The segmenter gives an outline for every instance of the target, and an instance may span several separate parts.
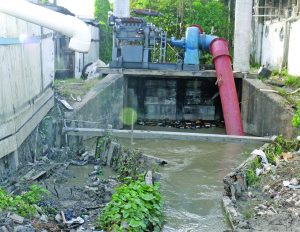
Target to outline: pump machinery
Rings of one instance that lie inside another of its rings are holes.
[[[167,32],[162,30],[151,23],[151,17],[158,17],[163,15],[155,10],[136,9],[130,14],[149,16],[149,23],[146,22],[145,18],[139,17],[116,17],[112,14],[109,15],[109,26],[113,26],[113,43],[112,60],[109,65],[112,68],[131,68],[154,69],[185,70],[199,70],[200,68],[199,61],[203,51],[209,51],[210,42],[218,37],[217,36],[205,34],[200,26],[194,25],[188,27],[184,38],[176,41],[174,36],[170,39],[167,38]],[[167,42],[174,46],[183,49],[183,56],[178,56],[177,63],[170,63],[166,62],[167,50]],[[159,48],[159,59],[154,61],[150,53]]]
[[[227,134],[232,135],[244,135],[242,121],[231,64],[232,57],[229,54],[229,43],[225,39],[212,35],[207,35],[203,32],[202,28],[196,25],[192,25],[188,27],[185,33],[185,37],[180,40],[176,40],[173,36],[170,40],[167,37],[167,33],[156,27],[151,22],[151,17],[157,17],[163,15],[157,11],[152,10],[136,9],[131,14],[150,16],[149,24],[144,18],[138,17],[117,17],[112,14],[109,17],[109,25],[113,27],[113,45],[112,60],[109,64],[109,68],[142,69],[171,70],[201,72],[199,61],[203,51],[210,51],[213,57],[212,61],[215,67],[217,79],[217,83],[219,87],[224,117],[226,126]],[[183,50],[183,56],[178,56],[177,63],[170,63],[166,62],[167,48],[168,43]],[[159,46],[159,60],[153,60],[152,52],[157,50],[157,46]]]

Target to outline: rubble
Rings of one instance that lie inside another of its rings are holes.
[[[49,196],[45,195],[43,199],[34,205],[36,212],[30,220],[13,213],[0,213],[0,231],[8,232],[15,231],[71,231],[97,231],[94,225],[104,207],[110,202],[113,191],[118,184],[116,177],[103,178],[105,166],[115,169],[126,162],[133,155],[138,158],[134,164],[142,172],[166,163],[166,161],[142,154],[137,155],[123,148],[119,144],[110,141],[106,143],[100,158],[96,158],[95,153],[86,149],[72,154],[68,151],[68,159],[63,160],[59,157],[59,163],[52,159],[48,152],[60,152],[58,148],[45,147],[45,154],[39,160],[25,164],[12,175],[4,177],[2,175],[0,185],[5,185],[9,193],[16,195],[20,195],[28,191],[31,185],[39,185],[40,187],[49,191]],[[93,171],[86,174],[87,184],[81,184],[77,186],[70,186],[66,184],[71,180],[76,178],[77,174],[69,170],[70,165],[78,166],[82,167],[89,164]],[[153,184],[153,181],[158,181],[160,177],[159,173],[153,171],[153,176],[150,174],[149,185]],[[65,148],[60,150],[66,151]]]
[[[256,186],[247,186],[245,173],[253,159],[259,156],[261,164],[266,161],[264,158],[263,152],[269,144],[265,144],[259,151],[252,152],[250,157],[244,162],[236,168],[224,178],[224,194],[223,201],[225,210],[228,214],[228,217],[235,231],[296,231],[300,226],[300,221],[298,218],[300,215],[300,185],[298,185],[300,178],[300,168],[299,164],[300,158],[299,152],[284,152],[271,164],[264,163],[264,167],[268,166],[271,167],[269,172],[260,173],[260,179]]]

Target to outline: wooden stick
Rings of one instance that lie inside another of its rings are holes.
[[[67,220],[66,222],[65,216],[63,211],[61,211],[61,214],[64,224],[67,225]]]

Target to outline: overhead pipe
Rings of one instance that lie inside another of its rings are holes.
[[[45,27],[58,32],[69,37],[71,37],[69,45],[70,49],[80,52],[88,52],[91,42],[91,33],[88,26],[84,22],[79,19],[72,16],[62,14],[48,9],[28,2],[24,0],[13,0],[9,1],[5,0],[0,0],[0,12],[4,13],[35,24]]]

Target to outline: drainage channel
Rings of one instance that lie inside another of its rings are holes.
[[[168,165],[158,169],[162,175],[161,182],[161,191],[165,204],[165,224],[162,232],[177,231],[185,232],[214,231],[222,231],[230,229],[230,225],[226,222],[226,217],[222,205],[221,199],[223,191],[223,178],[233,168],[246,159],[248,155],[244,152],[250,152],[262,144],[261,142],[256,143],[228,143],[197,141],[174,140],[168,139],[134,139],[134,149],[138,149],[144,153],[168,160]],[[125,146],[130,147],[130,138],[117,138],[118,142]],[[216,130],[207,129],[206,133],[216,133]],[[219,133],[224,133],[224,130],[220,130]]]

